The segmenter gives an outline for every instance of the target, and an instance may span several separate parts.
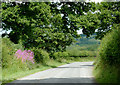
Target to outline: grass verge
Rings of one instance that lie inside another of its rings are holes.
[[[64,63],[58,62],[54,60],[50,60],[48,63],[48,65],[42,65],[42,64],[37,68],[31,70],[21,71],[21,70],[17,72],[13,72],[12,74],[8,72],[8,69],[3,69],[2,78],[2,83],[7,83],[15,80],[19,78],[27,76],[31,74],[33,74],[37,72],[42,71],[47,69],[54,68],[61,65],[65,64],[67,63]]]
[[[105,65],[107,66],[98,65],[100,66],[95,66],[94,71],[93,69],[93,74],[95,78],[96,82],[100,83],[102,85],[102,84],[111,83],[120,83],[118,80],[118,68],[111,66]]]

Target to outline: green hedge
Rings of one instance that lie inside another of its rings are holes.
[[[106,35],[102,40],[99,51],[99,55],[101,59],[104,63],[106,63],[110,65],[115,65],[120,64],[120,29],[114,29],[114,30]]]
[[[21,47],[23,49],[22,46],[18,44],[15,44],[12,42],[8,38],[2,38],[2,68],[11,68],[12,70],[13,66],[14,66],[14,68],[16,70],[21,68],[21,69],[26,67],[26,65],[24,65],[20,62],[20,60],[18,60],[14,55],[17,50],[18,50],[18,47]],[[15,68],[16,68],[16,69]]]
[[[96,55],[96,51],[85,51],[73,50],[68,50],[70,51],[66,51],[68,52],[70,57],[95,57]]]
[[[31,49],[34,51],[34,57],[37,63],[47,64],[47,62],[48,62],[50,58],[49,59],[49,54],[47,53],[48,52],[42,49],[36,48]]]
[[[120,79],[119,76],[120,78],[120,67],[119,69],[120,63],[120,29],[113,29],[112,32],[107,33],[107,35],[105,35],[101,42],[101,43],[98,54],[97,53],[97,58],[95,62],[95,66],[94,73],[96,80],[100,83],[119,83]]]
[[[69,57],[69,53],[67,52],[55,52],[53,55],[53,57],[54,59],[65,58]]]

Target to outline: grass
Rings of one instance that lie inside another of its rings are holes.
[[[8,69],[3,69],[4,74],[3,72],[4,75],[2,79],[2,82],[5,83],[10,82],[19,78],[24,77],[31,74],[41,71],[52,68],[65,64],[67,63],[62,63],[52,60],[51,59],[48,63],[48,65],[42,65],[42,64],[38,67],[40,68],[36,68],[32,70],[21,71],[17,72],[13,72],[12,74],[8,73],[5,74],[5,72],[8,72]]]
[[[48,63],[47,65],[42,65],[42,64],[38,67],[40,68],[36,68],[32,70],[21,71],[17,72],[13,72],[12,74],[8,73],[5,74],[5,71],[9,72],[8,71],[8,69],[3,69],[4,74],[3,72],[4,75],[2,79],[3,83],[3,84],[14,81],[14,80],[27,76],[31,74],[33,74],[40,71],[46,70],[52,68],[58,67],[58,66],[70,63],[75,62],[81,62],[94,61],[94,58],[96,57],[81,57],[83,58],[78,57],[77,58],[67,59],[69,60],[63,59],[60,63],[60,61],[53,60],[51,59]]]
[[[2,80],[1,82],[2,78],[2,68],[0,66],[0,85],[1,85],[1,84]]]
[[[107,66],[100,65],[99,66],[95,66],[94,71],[93,69],[93,74],[95,78],[98,83],[119,83],[118,80],[118,68],[111,66],[105,65]]]

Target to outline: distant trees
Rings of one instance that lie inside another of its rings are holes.
[[[88,38],[86,38],[86,35],[82,34],[79,35],[83,37],[79,38],[77,38],[76,41],[78,42],[74,43],[81,46],[82,44],[83,46],[87,44],[90,45],[98,44],[99,42],[99,40],[96,40],[95,37],[97,35],[93,35]]]

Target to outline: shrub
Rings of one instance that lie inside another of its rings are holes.
[[[13,64],[17,65],[16,62],[17,64],[16,59],[14,56],[15,51],[18,50],[14,47],[15,45],[15,44],[11,42],[8,38],[2,38],[2,66],[3,68],[7,68],[13,66]]]
[[[12,73],[12,71],[16,72],[20,70],[24,70],[28,69],[27,65],[25,62],[24,64],[14,56],[14,55],[16,51],[17,50],[19,49],[15,48],[15,44],[10,41],[9,38],[2,38],[2,68],[5,69],[9,70],[9,73],[11,71]],[[19,44],[18,45],[19,47]]]
[[[103,60],[101,61],[110,65],[116,65],[120,63],[120,29],[114,29],[113,31],[109,33],[103,38],[100,46],[99,53],[100,59]]]
[[[67,52],[62,52],[62,56],[65,58],[69,57],[69,53]]]
[[[32,49],[34,52],[35,59],[37,63],[47,64],[47,63],[49,60],[49,54],[47,53],[48,52],[42,49],[34,48]]]
[[[96,80],[101,83],[119,83],[120,79],[119,77],[120,75],[120,67],[119,69],[120,63],[120,29],[116,29],[112,30],[112,32],[107,33],[107,35],[102,39],[98,54],[97,55],[97,59],[95,63],[95,69],[94,69]]]
[[[69,57],[69,53],[67,52],[55,52],[53,55],[54,59],[66,58]]]
[[[56,59],[60,58],[60,54],[59,56],[60,52],[56,52],[53,54],[53,58]]]

